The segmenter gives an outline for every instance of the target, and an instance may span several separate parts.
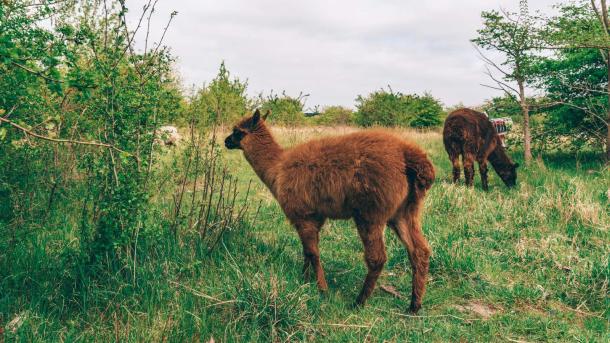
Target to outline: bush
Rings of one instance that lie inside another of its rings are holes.
[[[247,87],[247,83],[241,81],[237,78],[233,78],[222,61],[217,76],[208,85],[199,90],[191,101],[189,111],[189,117],[194,116],[197,120],[200,127],[206,127],[215,124],[223,125],[232,124],[242,118],[247,112],[251,104],[246,95]]]
[[[388,91],[381,89],[370,94],[366,97],[359,96],[356,100],[357,104],[357,111],[355,114],[355,123],[361,126],[367,127],[375,125],[386,126],[421,127],[431,127],[440,125],[443,111],[441,103],[426,92],[422,97],[416,94],[409,94],[405,95],[399,92],[393,92],[390,88]]]
[[[271,114],[268,119],[272,124],[293,125],[304,124],[305,118],[303,111],[304,105],[304,99],[308,96],[301,93],[298,97],[294,97],[287,95],[285,91],[280,96],[272,92],[269,96],[265,97],[259,94],[259,99],[261,111],[264,113],[271,110]]]
[[[350,125],[354,123],[354,114],[353,110],[345,107],[339,106],[328,106],[319,114],[311,118],[313,124],[330,126],[333,125]]]

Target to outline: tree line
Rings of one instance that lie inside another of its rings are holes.
[[[606,0],[578,0],[561,2],[554,6],[557,14],[550,16],[530,12],[527,0],[520,0],[518,13],[499,9],[482,12],[483,27],[478,30],[478,36],[472,40],[487,65],[487,74],[491,82],[488,86],[502,92],[504,96],[491,100],[491,107],[496,103],[512,104],[511,109],[519,108],[522,125],[524,158],[527,163],[532,159],[532,140],[538,141],[540,147],[573,150],[591,149],[605,152],[606,161],[610,160],[610,109],[609,105],[610,91],[610,27]],[[502,59],[491,59],[486,52],[498,53]]]

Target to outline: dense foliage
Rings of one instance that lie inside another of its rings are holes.
[[[307,96],[301,93],[296,97],[288,95],[285,91],[280,95],[271,92],[268,96],[259,95],[258,100],[262,112],[264,113],[271,112],[268,119],[270,123],[284,125],[298,125],[304,123],[305,119],[303,111],[304,107],[304,101]]]
[[[530,139],[538,150],[556,149],[577,151],[588,150],[606,151],[606,159],[610,160],[610,137],[608,131],[610,108],[608,102],[610,91],[608,87],[610,47],[608,40],[610,36],[608,13],[605,1],[566,1],[558,5],[558,13],[552,17],[533,16],[529,14],[526,0],[520,0],[521,13],[491,11],[482,13],[484,25],[474,43],[485,49],[500,53],[505,58],[500,62],[495,62],[491,59],[483,56],[489,67],[488,74],[493,82],[492,88],[496,88],[504,93],[516,98],[521,109],[523,139],[521,139],[527,159]],[[527,87],[536,89],[539,94],[537,98],[526,96]],[[530,114],[534,115],[530,124]]]
[[[386,126],[419,127],[427,127],[438,126],[441,122],[443,111],[442,106],[440,102],[427,93],[422,96],[415,94],[403,94],[399,92],[394,92],[391,88],[387,90],[383,89],[374,92],[365,97],[359,95],[356,100],[356,106],[357,110],[354,120],[356,124],[366,127],[375,125]]]
[[[326,125],[330,126],[337,125],[350,125],[354,124],[354,114],[353,110],[342,106],[328,106],[323,109],[321,113],[313,117],[313,122],[318,125]]]
[[[202,257],[210,253],[226,232],[243,226],[246,212],[236,205],[235,182],[218,161],[218,150],[209,144],[208,131],[191,129],[187,147],[177,151],[171,162],[164,160],[165,149],[154,142],[159,125],[185,117],[186,104],[172,71],[173,58],[160,42],[137,54],[133,46],[136,33],[127,27],[125,17],[127,11],[123,1],[46,1],[34,4],[29,1],[5,1],[0,4],[0,252],[0,342],[8,314],[13,313],[31,297],[44,297],[46,305],[63,316],[75,308],[86,309],[106,300],[93,296],[99,292],[114,291],[118,284],[128,284],[128,292],[141,293],[150,288],[160,273],[135,267],[149,259],[179,248],[186,255],[175,254],[171,257],[180,259],[187,255]],[[155,10],[152,2],[143,9],[142,18],[150,17]]]
[[[141,56],[130,52],[131,37],[124,28],[125,8],[119,5],[109,9],[102,26],[95,15],[100,9],[91,3],[74,4],[63,3],[37,7],[26,6],[24,2],[12,2],[3,7],[2,53],[0,87],[4,121],[11,124],[9,132],[4,135],[5,144],[0,145],[2,155],[1,174],[4,196],[10,200],[2,219],[10,228],[23,230],[54,210],[66,211],[66,205],[73,207],[72,200],[82,204],[80,252],[93,260],[118,253],[144,221],[148,197],[143,187],[151,175],[153,133],[158,122],[181,106],[181,96],[173,87],[173,78],[170,72],[171,58],[163,47]],[[51,29],[45,28],[40,22],[52,15],[58,24]],[[85,191],[83,199],[71,198],[74,190]]]
[[[224,62],[222,62],[217,75],[209,84],[202,87],[191,100],[190,105],[188,118],[192,117],[200,123],[199,127],[208,127],[215,124],[225,125],[232,124],[244,116],[251,106],[251,101],[247,96],[247,82],[243,82],[237,78],[232,78],[230,73],[226,67]]]
[[[556,50],[552,54],[542,57],[536,66],[536,76],[537,86],[545,92],[549,106],[544,121],[545,131],[549,133],[545,138],[559,145],[566,142],[557,137],[570,137],[570,143],[568,147],[576,150],[589,146],[600,148],[604,146],[607,132],[606,114],[608,110],[608,96],[607,92],[608,68],[604,55],[599,49],[570,47]],[[560,8],[560,15],[550,19],[546,35],[551,43],[573,45],[573,40],[580,40],[584,36],[600,36],[601,27],[593,10],[587,5],[576,6],[567,5]],[[594,38],[586,42],[591,45]]]

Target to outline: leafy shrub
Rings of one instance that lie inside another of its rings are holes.
[[[339,106],[328,106],[319,114],[313,117],[312,118],[312,123],[319,125],[349,125],[353,124],[354,120],[354,114],[353,110],[345,107]]]
[[[200,127],[206,127],[215,124],[225,125],[232,124],[244,116],[251,104],[246,94],[247,88],[247,82],[243,82],[237,78],[231,78],[231,74],[227,69],[224,62],[221,62],[217,76],[210,83],[199,90],[191,101],[189,108],[189,119],[192,114],[197,121]]]
[[[355,124],[366,127],[375,125],[386,126],[421,127],[430,127],[440,125],[443,109],[440,102],[427,93],[422,96],[415,94],[409,95],[405,95],[399,92],[395,92],[390,88],[389,90],[381,89],[370,94],[366,97],[358,96],[356,100],[357,111],[355,114]]]
[[[261,93],[258,100],[260,103],[261,112],[265,113],[271,110],[271,114],[268,119],[272,124],[293,125],[304,124],[305,119],[303,111],[304,105],[304,100],[308,95],[299,94],[297,97],[288,96],[284,90],[280,96],[271,92],[270,96],[264,97]]]

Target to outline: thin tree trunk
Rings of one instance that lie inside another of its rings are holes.
[[[532,159],[531,144],[530,122],[529,119],[529,105],[528,105],[525,93],[525,89],[523,80],[519,80],[518,83],[519,90],[520,106],[522,111],[524,122],[523,120],[524,140],[524,157],[526,164],[529,164]]]

